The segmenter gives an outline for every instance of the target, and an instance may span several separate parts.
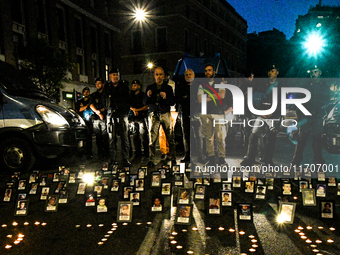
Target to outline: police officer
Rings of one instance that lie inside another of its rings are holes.
[[[127,166],[131,165],[129,158],[129,151],[128,124],[128,113],[130,108],[129,97],[129,91],[128,82],[119,79],[119,68],[113,68],[109,73],[109,77],[110,81],[106,85],[106,90],[109,97],[109,107],[107,119],[108,123],[110,156],[113,162],[117,160],[117,138],[118,134],[120,135],[122,156],[122,164]]]
[[[311,99],[306,103],[304,105],[307,110],[313,115],[307,116],[303,115],[300,111],[297,111],[299,122],[298,120],[299,131],[297,140],[297,144],[295,149],[295,153],[291,164],[295,166],[299,166],[303,158],[303,151],[306,145],[306,142],[309,136],[311,136],[313,140],[312,146],[314,153],[313,164],[324,164],[325,162],[322,156],[322,139],[323,117],[325,114],[325,108],[330,101],[330,88],[325,81],[320,78],[322,74],[321,70],[318,66],[314,65],[310,70],[310,74],[311,80],[306,83],[305,88],[310,91],[311,95]]]
[[[86,124],[88,130],[86,144],[86,157],[89,159],[93,158],[92,153],[92,141],[93,127],[92,118],[93,112],[90,107],[90,91],[89,87],[85,87],[82,92],[83,94],[83,98],[78,101],[77,107],[77,111],[83,118]]]
[[[92,118],[93,118],[93,131],[96,136],[96,142],[98,150],[98,157],[103,160],[108,159],[109,155],[108,133],[107,131],[106,118],[108,103],[107,96],[104,90],[104,82],[102,78],[98,78],[95,80],[97,91],[91,94],[89,103],[91,110],[95,113]]]
[[[268,142],[265,149],[264,156],[261,160],[264,163],[268,165],[272,165],[274,164],[272,160],[275,146],[277,131],[271,119],[279,119],[281,110],[280,109],[279,104],[275,112],[267,116],[257,116],[256,120],[253,126],[252,132],[249,138],[248,150],[244,160],[241,163],[242,166],[251,166],[255,162],[255,158],[257,153],[258,138],[262,135],[266,133],[268,138]],[[268,75],[269,79],[264,84],[260,84],[257,86],[255,91],[259,94],[258,98],[260,102],[258,106],[259,110],[264,110],[269,108],[272,104],[272,91],[274,87],[278,88],[279,99],[281,98],[280,91],[280,85],[278,82],[277,77],[279,73],[279,68],[275,65],[270,65],[268,69]]]
[[[135,149],[135,159],[142,156],[149,158],[149,143],[148,134],[147,117],[147,113],[148,105],[144,105],[143,101],[145,94],[141,89],[141,84],[139,80],[133,80],[132,83],[132,89],[130,92],[130,108],[129,119],[130,123],[132,123],[135,130],[133,137],[133,141]],[[142,150],[142,144],[143,146],[143,153]]]

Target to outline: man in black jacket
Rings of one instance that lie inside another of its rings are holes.
[[[165,132],[166,137],[169,143],[169,153],[170,159],[174,165],[175,164],[176,158],[175,145],[173,135],[170,124],[171,122],[171,118],[170,107],[175,104],[175,100],[171,86],[164,84],[164,70],[160,67],[156,67],[154,73],[155,83],[148,86],[146,90],[146,94],[144,104],[149,106],[150,132],[149,155],[150,156],[148,164],[149,168],[154,166],[155,149],[156,142],[159,135],[159,128],[161,124]]]
[[[105,88],[107,92],[109,99],[109,104],[107,120],[108,125],[109,141],[110,155],[113,162],[117,160],[117,136],[119,132],[121,142],[122,160],[123,165],[131,165],[129,158],[129,150],[128,127],[128,113],[130,108],[129,97],[129,88],[127,82],[119,79],[119,69],[115,68],[109,72],[109,76],[110,82],[106,84]]]

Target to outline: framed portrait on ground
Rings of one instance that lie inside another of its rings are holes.
[[[205,196],[205,191],[206,187],[203,185],[198,185],[195,187],[195,191],[194,198],[197,199],[204,200]]]
[[[131,222],[132,220],[132,213],[133,203],[130,201],[120,201],[118,202],[118,206],[117,221],[120,222]]]
[[[139,179],[135,181],[135,190],[138,191],[144,191],[144,179]]]
[[[19,193],[18,196],[17,200],[25,200],[27,198],[27,194],[25,193]]]
[[[158,170],[160,173],[161,179],[166,179],[167,177],[166,173],[166,169],[164,168],[159,168]]]
[[[85,206],[88,207],[96,206],[95,205],[95,194],[93,193],[88,193],[90,194],[86,194],[85,202]]]
[[[253,219],[253,208],[251,203],[238,203],[237,206],[237,210],[238,218],[239,220],[243,220],[252,221]]]
[[[175,224],[188,225],[192,224],[191,223],[192,207],[192,205],[178,205],[177,208],[175,220]]]
[[[337,196],[340,196],[340,182],[338,182],[337,185]]]
[[[303,189],[307,189],[308,187],[308,181],[304,181],[302,180],[300,181],[299,182],[299,190],[301,193]]]
[[[240,188],[241,186],[241,176],[237,175],[236,175],[232,177],[233,182],[232,183],[234,188]]]
[[[325,219],[333,219],[334,217],[334,211],[335,205],[334,201],[320,201],[320,218]]]
[[[102,197],[98,198],[97,199],[97,203],[96,212],[99,213],[103,213],[108,212],[108,207],[107,209],[106,200],[107,202],[106,198]]]
[[[140,204],[140,193],[138,192],[131,192],[130,195],[130,200],[133,204],[133,206],[139,206]]]
[[[215,173],[213,176],[213,183],[221,183],[222,179],[221,178],[221,174],[219,173]]]
[[[8,187],[5,191],[4,197],[3,200],[5,202],[10,202],[13,190],[12,189],[8,189]]]
[[[152,174],[152,178],[151,187],[160,187],[161,185],[161,183],[160,172],[156,171],[158,172],[153,172]]]
[[[265,182],[268,190],[273,190],[274,188],[274,178],[266,178]]]
[[[326,197],[326,185],[324,184],[317,184],[316,195],[318,197]]]
[[[328,186],[331,187],[336,187],[336,178],[334,177],[328,177]]]
[[[323,172],[318,172],[318,176],[317,174],[318,178],[318,181],[326,181],[326,174]]]
[[[113,174],[117,174],[118,170],[118,168],[119,164],[113,164],[111,168],[111,173]]]
[[[17,201],[17,202],[14,214],[16,216],[26,216],[28,212],[29,200],[19,200],[21,201]]]
[[[34,173],[30,175],[29,179],[29,183],[35,183],[37,179],[38,175],[37,173]]]
[[[123,194],[123,198],[125,199],[129,199],[130,195],[130,194],[133,190],[133,188],[131,187],[124,187],[123,190],[124,191]]]
[[[221,199],[219,198],[213,197],[215,198],[209,198],[208,205],[208,214],[215,215],[220,215],[221,213]]]
[[[31,190],[30,188],[29,194],[33,195],[37,193],[38,185],[38,183],[32,183],[31,186]]]
[[[173,165],[172,168],[172,173],[175,174],[180,173],[180,165]]]
[[[143,168],[139,168],[138,171],[138,179],[144,179],[145,177],[145,169]]]
[[[76,183],[76,173],[72,172],[72,174],[71,172],[69,178],[68,183]]]
[[[232,189],[232,183],[222,183],[222,191],[231,191]]]
[[[109,163],[107,162],[103,162],[102,166],[102,170],[105,171],[107,171],[109,167]]]
[[[80,195],[85,194],[86,188],[86,183],[79,183],[77,191],[77,195],[78,194]]]
[[[257,185],[255,195],[255,199],[262,200],[263,200],[267,197],[266,196],[267,187],[263,185]]]
[[[26,188],[26,182],[28,181],[24,180],[20,180],[18,186],[18,190],[25,190]]]
[[[203,177],[202,182],[203,180],[203,185],[208,186],[210,186],[211,181],[210,177]]]
[[[68,191],[66,190],[61,190],[59,194],[59,204],[64,204],[68,203]]]
[[[171,183],[169,182],[164,183],[166,182],[162,183],[162,186],[161,195],[165,195],[166,196],[171,195]]]
[[[129,177],[130,183],[129,181],[130,185],[129,183],[130,186],[135,186],[135,181],[137,178],[137,174],[135,175],[136,174],[131,174]]]
[[[221,192],[222,202],[222,206],[232,206],[232,191],[223,191]]]
[[[247,181],[245,182],[244,191],[246,193],[254,193],[255,189],[254,191],[255,184],[254,181]]]
[[[51,195],[47,197],[45,208],[45,212],[56,212],[58,207],[59,196],[57,195]]]
[[[282,195],[292,195],[292,193],[291,188],[292,190],[291,183],[289,182],[282,182]]]
[[[174,185],[177,186],[183,186],[184,184],[184,175],[179,173],[180,174],[174,174]]]
[[[296,204],[297,203],[284,202],[280,202],[279,207],[279,212],[280,222],[289,224],[293,224],[295,214]]]
[[[303,206],[316,206],[316,201],[315,190],[313,189],[303,189],[302,192]]]
[[[50,187],[43,187],[42,190],[40,198],[40,200],[46,200],[48,195],[50,191]]]
[[[151,205],[151,212],[162,212],[163,210],[163,198],[160,196],[154,196],[153,198],[152,196]]]
[[[177,203],[180,204],[190,204],[191,202],[191,197],[192,191],[191,189],[181,188],[179,189],[178,190],[178,198]]]
[[[116,179],[112,180],[112,182],[111,191],[116,192],[119,190],[120,185],[119,184],[119,180],[114,180]]]
[[[53,173],[52,183],[53,182],[59,182],[59,177],[60,173],[58,172],[57,172]]]
[[[126,183],[127,174],[124,172],[119,172],[118,177],[119,178],[121,183]]]
[[[59,193],[60,191],[61,190],[65,188],[66,184],[64,181],[60,181],[60,183],[59,181],[57,187],[54,192],[55,193]]]
[[[103,186],[103,189],[108,189],[109,185],[108,187],[109,183],[109,177],[108,176],[104,176],[102,179],[101,185]]]
[[[96,192],[96,196],[99,197],[101,196],[103,190],[103,186],[101,185],[95,185],[94,188],[94,192]]]

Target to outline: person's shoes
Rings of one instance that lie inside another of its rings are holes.
[[[215,165],[215,157],[213,156],[209,156],[208,159],[208,163],[206,164],[209,164],[211,166]]]
[[[122,165],[125,166],[130,166],[131,164],[131,163],[128,159],[124,159],[122,162]]]
[[[166,154],[162,154],[161,156],[161,160],[165,160],[166,156]]]
[[[268,160],[264,159],[259,162],[263,163],[265,165],[270,165],[274,166],[275,165],[273,161],[272,160]]]
[[[247,158],[246,158],[239,164],[242,166],[252,166],[254,162],[251,160]]]
[[[153,161],[150,160],[147,164],[147,166],[151,168],[155,166],[153,162]]]
[[[325,160],[322,158],[318,158],[320,159],[313,159],[313,163],[316,164],[325,164]]]
[[[227,163],[224,157],[219,157],[218,160],[218,164],[224,166],[222,165],[227,165]]]

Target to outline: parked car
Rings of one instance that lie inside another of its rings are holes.
[[[74,111],[69,110],[51,102],[48,97],[44,94],[27,78],[16,68],[4,62],[0,61],[0,164],[0,170],[19,171],[30,170],[39,157],[50,158],[55,158],[63,154],[68,151],[78,151],[74,149],[83,147],[87,131],[86,126],[82,118]]]

